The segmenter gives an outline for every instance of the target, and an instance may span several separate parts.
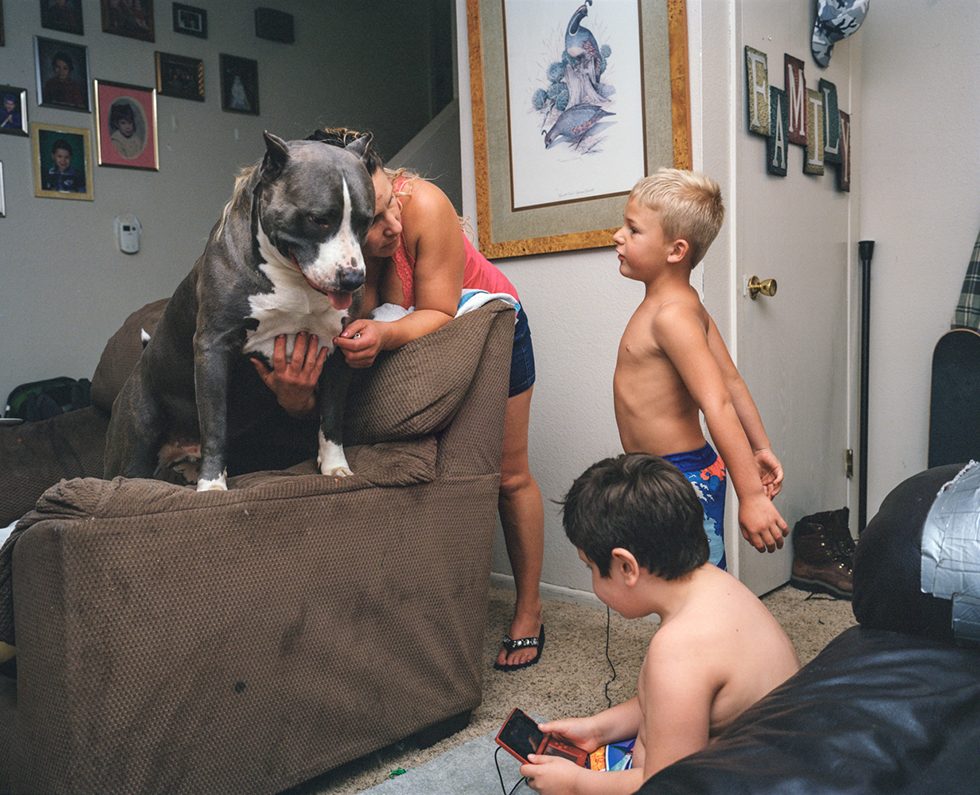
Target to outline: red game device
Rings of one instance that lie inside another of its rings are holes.
[[[542,732],[538,727],[536,722],[520,709],[515,708],[502,726],[495,739],[498,744],[523,763],[527,763],[529,754],[549,755],[558,756],[569,760],[580,766],[585,767],[588,759],[588,752],[556,736]]]

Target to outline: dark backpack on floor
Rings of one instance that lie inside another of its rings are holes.
[[[15,387],[8,397],[4,417],[18,417],[28,421],[42,420],[62,413],[91,405],[89,379],[76,379],[62,376],[24,384]]]

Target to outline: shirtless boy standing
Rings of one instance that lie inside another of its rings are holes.
[[[625,454],[596,463],[575,480],[564,501],[563,520],[566,534],[591,572],[594,592],[604,603],[628,619],[655,614],[662,620],[650,643],[640,671],[636,697],[591,717],[563,719],[540,724],[541,731],[553,733],[592,753],[590,759],[605,759],[602,746],[636,738],[617,770],[586,769],[560,757],[531,755],[521,771],[532,788],[543,795],[579,795],[635,792],[647,778],[673,762],[707,746],[713,737],[755,702],[799,670],[799,662],[791,642],[763,604],[734,577],[707,562],[709,548],[703,529],[703,510],[688,481],[672,464],[648,454]]]
[[[722,224],[724,209],[718,184],[701,174],[674,169],[662,169],[634,185],[625,209],[623,226],[613,235],[622,275],[645,284],[645,297],[632,316],[621,339],[614,377],[614,409],[624,451],[660,455],[675,464],[695,487],[704,507],[711,562],[725,569],[723,523],[727,465],[739,502],[738,519],[742,534],[759,552],[781,549],[788,527],[770,500],[780,491],[783,475],[781,464],[773,453],[756,405],[732,360],[716,326],[689,281],[691,270],[704,256]],[[707,443],[701,427],[700,411],[721,457]]]

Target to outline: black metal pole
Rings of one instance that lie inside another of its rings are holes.
[[[861,354],[859,438],[859,483],[858,506],[858,533],[862,532],[866,526],[867,510],[868,450],[869,359],[870,321],[870,292],[871,264],[875,242],[871,240],[863,240],[858,242],[862,270],[861,319]]]

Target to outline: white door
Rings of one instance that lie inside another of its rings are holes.
[[[758,406],[775,451],[784,465],[785,485],[775,504],[791,528],[800,517],[812,513],[846,506],[849,491],[844,468],[848,436],[849,355],[848,348],[848,261],[856,256],[856,242],[850,239],[851,194],[837,190],[835,166],[826,165],[823,176],[803,174],[804,147],[789,145],[786,177],[766,174],[766,138],[748,133],[746,122],[744,45],[766,53],[770,85],[784,89],[784,53],[804,61],[807,88],[817,89],[820,78],[836,84],[839,109],[851,112],[849,42],[837,45],[828,68],[820,69],[809,52],[812,3],[786,3],[781,0],[745,0],[738,4],[737,46],[741,80],[735,95],[741,111],[735,133],[735,184],[736,361]],[[735,532],[738,577],[760,595],[789,581],[792,562],[792,543],[776,554],[759,554]],[[777,280],[776,296],[751,299],[742,287],[750,276]]]

